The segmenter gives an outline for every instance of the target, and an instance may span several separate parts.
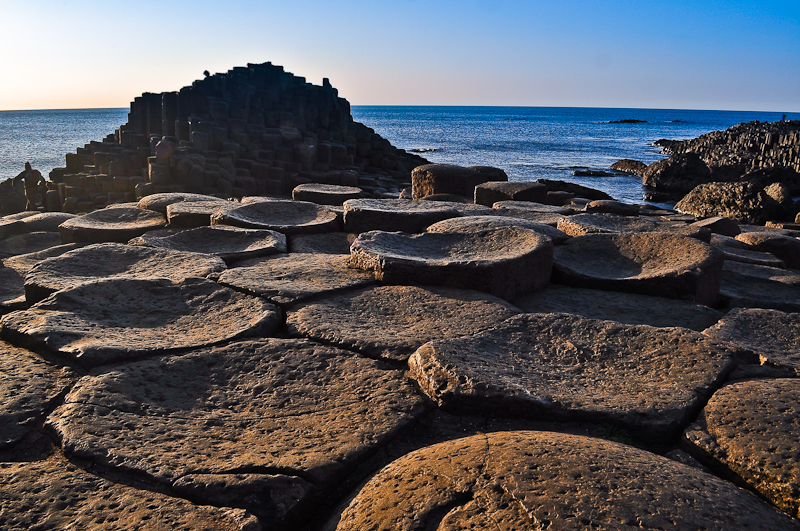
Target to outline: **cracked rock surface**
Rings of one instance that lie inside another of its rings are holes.
[[[245,295],[200,278],[190,278],[178,283],[163,279],[152,280],[112,278],[57,292],[28,309],[9,313],[0,321],[3,336],[34,348],[44,348],[89,367],[171,350],[208,345],[246,335],[267,334],[277,326],[280,318],[280,310],[262,299]]]
[[[128,244],[186,252],[211,254],[230,261],[247,259],[266,255],[286,253],[286,236],[278,232],[266,229],[250,229],[221,225],[199,227],[183,231],[167,236],[155,236],[145,235],[131,240]]]
[[[486,434],[445,442],[410,453],[385,467],[363,488],[342,515],[336,531],[379,530],[497,530],[506,531],[528,529],[638,529],[777,530],[798,529],[798,524],[762,502],[752,494],[710,475],[642,450],[612,442],[580,436],[535,431],[517,432],[511,431]]]
[[[503,300],[481,292],[437,287],[395,286],[379,286],[344,292],[322,298],[287,312],[287,324],[290,334],[310,338],[360,352],[366,356],[404,362],[419,347],[430,340],[468,335],[494,326],[519,313],[518,309]]]
[[[67,220],[58,227],[62,243],[75,243],[79,242],[88,243],[115,242],[123,243],[148,231],[164,227],[167,222],[166,216],[158,212],[134,207],[122,207],[116,208],[99,210]]]
[[[797,443],[800,433],[800,381],[794,378],[755,380],[733,383],[716,392],[704,409],[698,421],[687,430],[684,436],[689,447],[727,468],[780,508],[795,517],[800,515],[800,452]]]
[[[339,230],[339,225],[336,214],[333,210],[313,203],[300,201],[261,201],[244,205],[237,208],[214,214],[211,218],[211,225],[231,225],[246,228],[257,228],[274,230],[287,235],[321,233]]]
[[[603,420],[630,430],[638,437],[651,440],[677,435],[732,369],[734,348],[695,332],[678,328],[659,329],[583,318],[565,314],[522,314],[486,331],[465,337],[432,341],[419,348],[409,359],[410,374],[425,394],[444,406],[459,411],[480,409],[505,416]]]

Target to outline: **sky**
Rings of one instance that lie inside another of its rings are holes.
[[[270,61],[317,85],[326,77],[352,105],[478,105],[658,108],[800,112],[800,1],[570,0],[411,0],[263,1],[246,0],[186,1],[0,0],[0,110],[127,107],[141,93],[177,90],[202,77],[202,71],[224,72],[234,67]]]

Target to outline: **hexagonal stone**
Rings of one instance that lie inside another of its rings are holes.
[[[40,251],[5,258],[1,261],[5,267],[14,269],[23,276],[34,266],[45,259],[61,255],[69,251],[80,248],[87,244],[79,244],[73,243],[54,246]]]
[[[455,203],[441,201],[408,200],[399,199],[354,199],[344,202],[344,225],[345,231],[357,234],[373,230],[394,231],[401,231],[411,233],[420,233],[428,226],[445,219],[456,217],[461,215]]]
[[[141,279],[152,279],[163,278],[178,281],[191,277],[204,277],[226,270],[226,265],[221,259],[201,254],[126,245],[114,243],[92,245],[67,252],[55,257],[46,259],[36,264],[25,276],[25,294],[28,302],[33,303],[40,301],[56,291],[72,288],[109,277],[117,277]]]
[[[716,477],[645,451],[610,441],[574,435],[531,431],[505,431],[474,436],[441,443],[412,452],[388,465],[366,484],[342,514],[336,531],[384,530],[465,529],[480,531],[539,529],[597,529],[746,530],[780,530],[799,529],[799,525],[750,493]]]
[[[59,435],[66,452],[104,466],[141,473],[154,480],[197,495],[216,489],[214,482],[233,482],[235,474],[255,474],[267,481],[266,475],[276,475],[261,502],[273,504],[291,494],[307,496],[330,489],[365,459],[415,421],[426,408],[401,370],[389,370],[384,364],[348,352],[304,340],[269,339],[231,343],[223,347],[200,349],[180,355],[163,356],[95,371],[79,381],[61,406],[50,415],[48,423]],[[242,477],[238,484],[259,480]],[[258,488],[249,493],[259,498]]]
[[[726,260],[724,264],[720,292],[720,301],[727,306],[743,308],[770,308],[790,312],[800,312],[800,274],[789,270],[730,261]]]
[[[526,313],[567,313],[593,319],[609,320],[632,325],[647,325],[657,327],[683,327],[697,331],[701,331],[714,324],[725,314],[714,309],[687,301],[636,294],[605,291],[556,285],[551,284],[544,289],[513,299],[512,303]]]
[[[0,463],[0,529],[101,529],[111,531],[143,529],[212,529],[222,531],[255,531],[261,528],[255,517],[241,509],[195,505],[189,501],[114,483],[90,474],[58,456],[53,456],[47,460],[30,463]]]
[[[563,207],[528,201],[500,201],[493,204],[492,208],[499,210],[520,211],[524,211],[545,214],[570,215],[576,213],[572,209]]]
[[[287,312],[287,325],[290,335],[306,337],[361,353],[371,357],[404,362],[419,347],[430,340],[468,335],[499,324],[509,317],[518,314],[519,310],[501,299],[479,292],[436,287],[392,286],[380,286],[351,291],[325,297]]]
[[[748,248],[756,251],[767,252],[784,261],[787,267],[795,269],[800,269],[800,239],[790,236],[767,232],[744,232],[736,236],[736,239],[748,245]]]
[[[168,221],[171,226],[190,228],[209,226],[211,223],[211,217],[218,213],[240,207],[241,203],[220,199],[216,201],[205,200],[203,201],[182,201],[174,203],[168,205],[166,211]]]
[[[599,213],[583,213],[564,218],[558,222],[558,229],[571,236],[578,236],[587,234],[602,233],[645,232],[651,232],[658,231],[660,227],[658,223],[646,218]]]
[[[150,210],[161,213],[166,215],[168,205],[179,202],[197,202],[202,201],[219,202],[220,198],[206,195],[190,193],[159,193],[149,195],[142,198],[137,204],[138,208]]]
[[[340,206],[347,200],[360,198],[362,193],[361,188],[348,186],[314,183],[308,183],[296,186],[292,191],[292,199],[298,201],[306,201],[322,205]]]
[[[294,201],[262,201],[248,204],[231,210],[213,215],[211,219],[211,225],[231,225],[246,228],[257,228],[274,230],[287,235],[321,233],[339,230],[339,226],[335,212],[328,208],[308,202]]]
[[[77,372],[65,367],[58,367],[47,362],[35,353],[15,346],[0,340],[0,449],[4,449],[20,442],[27,433],[39,427],[48,411],[56,404],[54,404],[78,378]]]
[[[286,236],[281,233],[266,229],[250,229],[221,225],[210,227],[199,227],[179,232],[168,236],[158,237],[146,234],[129,242],[130,244],[185,252],[211,254],[230,261],[240,260],[275,254],[286,253]]]
[[[333,232],[311,235],[300,235],[289,237],[289,251],[292,253],[315,254],[330,254],[349,255],[351,243],[355,240],[356,236],[351,233],[341,232]]]
[[[502,228],[462,233],[427,233],[412,235],[400,232],[373,231],[361,234],[352,244],[350,266],[375,272],[376,279],[391,284],[424,284],[482,291],[507,299],[543,287],[549,280],[552,267],[553,243],[548,237],[520,227],[502,227]]]
[[[549,225],[524,219],[504,216],[464,216],[466,217],[452,218],[438,222],[428,227],[426,232],[472,232],[489,229],[512,226],[520,227],[534,231],[549,237],[555,244],[559,244],[569,238],[567,234]]]
[[[291,255],[244,262],[220,275],[218,282],[235,289],[263,297],[281,305],[290,305],[296,302],[319,294],[338,291],[344,289],[362,287],[376,283],[372,273],[347,268],[348,256],[325,254],[289,254]]]
[[[124,243],[131,239],[141,235],[148,231],[164,227],[167,222],[166,216],[160,213],[144,209],[129,207],[104,209],[70,219],[61,224],[59,228],[62,243],[84,242],[89,243],[114,242]]]
[[[663,233],[622,233],[618,234],[591,234],[572,238],[555,249],[553,276],[554,282],[586,288],[637,293],[672,298],[693,300],[700,304],[714,307],[718,298],[724,260],[721,254],[710,246],[693,238]]]
[[[412,169],[412,193],[414,199],[421,199],[427,196],[444,193],[469,197],[473,196],[475,186],[488,181],[506,181],[507,177],[482,173],[474,169],[450,164],[426,164]]]
[[[189,278],[176,284],[167,279],[148,280],[121,278],[110,278],[57,292],[27,310],[13,312],[3,317],[1,322],[3,336],[17,343],[35,348],[46,348],[86,366],[94,366],[166,351],[209,345],[248,335],[270,334],[280,322],[280,310],[262,299],[241,294],[202,278]]]
[[[786,369],[800,376],[800,314],[767,309],[733,309],[718,322],[703,332],[707,335],[733,344],[756,353],[763,364]]]
[[[461,338],[436,340],[423,345],[409,359],[410,375],[428,396],[447,407],[459,410],[482,410],[507,416],[539,417],[612,423],[635,431],[638,437],[651,440],[677,435],[733,367],[732,356],[736,351],[733,347],[686,329],[626,325],[610,321],[593,320],[566,314],[524,314],[512,318],[490,330]]]
[[[701,452],[746,482],[777,506],[795,518],[800,517],[800,450],[797,443],[800,433],[800,379],[790,378],[786,379],[767,379],[738,382],[724,387],[715,393],[702,412],[698,421],[687,430],[683,437],[688,449]]]
[[[20,220],[23,223],[25,232],[58,232],[60,224],[76,216],[75,214],[60,212],[43,212]]]
[[[61,238],[58,233],[48,232],[31,232],[10,237],[0,241],[0,258],[4,259],[10,257],[42,251],[62,244]]]

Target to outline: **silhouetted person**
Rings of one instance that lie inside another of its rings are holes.
[[[16,188],[17,183],[20,181],[24,181],[25,196],[27,201],[26,208],[27,211],[36,211],[37,209],[36,199],[40,184],[47,186],[46,185],[46,181],[38,170],[32,169],[30,162],[25,162],[25,170],[16,176],[12,182],[12,187]]]

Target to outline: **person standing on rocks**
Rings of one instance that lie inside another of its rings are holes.
[[[12,182],[12,187],[16,188],[19,181],[24,181],[25,195],[27,202],[26,207],[26,211],[37,211],[37,205],[36,199],[40,184],[46,186],[46,181],[38,170],[32,169],[30,163],[26,161],[24,171],[17,175]]]

